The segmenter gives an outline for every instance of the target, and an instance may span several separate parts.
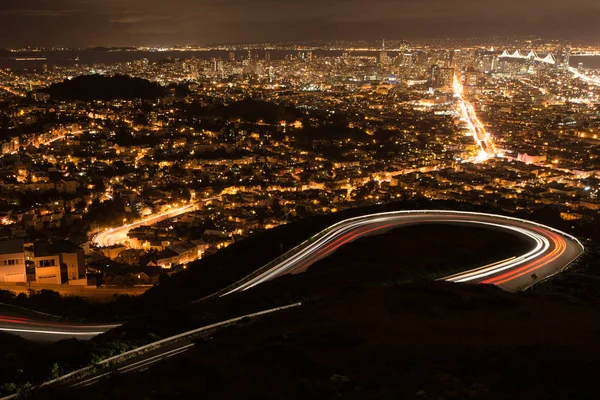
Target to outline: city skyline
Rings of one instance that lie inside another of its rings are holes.
[[[534,35],[549,38],[587,42],[595,42],[595,22],[600,6],[593,0],[577,0],[570,2],[532,0],[524,1],[489,1],[484,3],[473,0],[446,2],[439,0],[419,1],[411,0],[341,1],[317,2],[310,0],[299,2],[278,2],[267,0],[254,1],[251,7],[243,0],[209,0],[195,1],[179,0],[172,2],[129,0],[119,1],[30,0],[25,2],[7,0],[0,7],[0,47],[47,46],[77,47],[161,45],[187,44],[200,45],[223,43],[249,43],[266,41],[325,40],[376,40],[386,37],[393,39],[415,39],[441,37],[474,37],[520,35]]]
[[[600,0],[328,0],[1,0],[0,5],[0,343],[5,350],[0,362],[1,399],[251,399],[360,398],[588,399],[596,392],[600,289],[600,40],[596,30]]]

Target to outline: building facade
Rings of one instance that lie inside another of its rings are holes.
[[[44,284],[63,284],[68,282],[85,278],[86,274],[84,250],[72,243],[67,241],[60,241],[52,243],[36,243],[34,246],[34,259],[36,279],[37,283]]]
[[[25,264],[25,259],[24,244],[22,240],[6,240],[4,241],[0,241],[0,282],[27,282],[27,278]]]

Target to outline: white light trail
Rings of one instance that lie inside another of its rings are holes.
[[[99,233],[92,239],[93,243],[100,246],[110,246],[116,244],[121,244],[127,241],[128,239],[127,235],[130,230],[145,225],[151,225],[162,221],[166,219],[170,219],[194,210],[197,204],[189,204],[184,206],[172,209],[162,213],[154,215],[144,219],[118,227],[109,229]]]
[[[141,220],[118,227],[108,229],[95,235],[92,239],[92,242],[97,245],[105,247],[117,244],[122,244],[128,241],[127,233],[132,229],[145,225],[152,225],[165,220],[176,217],[189,212],[194,211],[200,202],[214,200],[218,199],[218,197],[203,199],[198,202],[171,209],[161,213],[153,215]]]
[[[99,335],[104,333],[104,331],[92,332],[70,331],[61,331],[39,330],[29,329],[7,328],[0,328],[0,331],[12,332],[27,333],[33,333],[46,334],[59,335],[90,336],[94,336]]]
[[[245,279],[237,283],[221,296],[248,289],[301,267],[306,267],[327,255],[343,244],[351,241],[377,230],[392,229],[401,225],[436,222],[478,224],[514,231],[521,235],[531,238],[535,243],[535,247],[522,255],[450,276],[442,279],[455,282],[464,282],[478,280],[507,270],[516,268],[528,262],[542,259],[552,246],[549,237],[551,231],[567,237],[576,243],[583,251],[583,245],[575,238],[567,234],[539,224],[516,218],[480,213],[433,210],[423,210],[421,211],[401,211],[376,214],[348,219],[335,224],[288,252],[289,256],[271,266],[267,263],[265,271],[250,279]],[[507,223],[480,220],[493,218]],[[371,225],[375,228],[365,231],[360,229]],[[390,223],[385,226],[381,223]]]
[[[569,72],[570,72],[576,77],[588,83],[594,84],[595,85],[600,86],[600,78],[596,77],[589,76],[581,73],[576,69],[572,67],[569,67]]]

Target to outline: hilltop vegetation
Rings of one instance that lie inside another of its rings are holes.
[[[121,75],[107,76],[95,74],[93,75],[84,75],[65,80],[61,83],[52,84],[44,91],[50,94],[51,98],[55,100],[79,100],[83,101],[104,100],[113,100],[120,99],[125,100],[142,99],[153,100],[165,96],[166,92],[162,86],[144,79]]]

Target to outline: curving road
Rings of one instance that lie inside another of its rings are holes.
[[[105,324],[101,325],[85,324],[71,324],[54,322],[49,320],[45,321],[22,316],[9,310],[3,310],[0,316],[0,332],[9,332],[23,337],[26,339],[37,341],[56,341],[69,338],[86,339],[86,340],[98,335],[118,326],[120,324]]]
[[[218,199],[218,197],[211,198],[203,199],[195,203],[188,204],[180,207],[174,208],[162,213],[153,215],[141,220],[115,228],[107,229],[97,234],[92,238],[92,242],[96,245],[106,247],[126,242],[128,239],[127,235],[130,230],[146,225],[152,225],[162,221],[170,219],[192,211],[196,210],[200,202],[204,202]]]
[[[327,256],[345,244],[364,236],[378,234],[397,227],[425,223],[430,224],[435,223],[470,224],[505,230],[522,236],[532,243],[532,247],[527,253],[493,263],[476,269],[463,272],[442,279],[447,281],[495,284],[508,291],[523,290],[544,279],[561,271],[585,251],[583,245],[574,237],[549,227],[521,219],[482,213],[431,210],[401,211],[367,215],[342,221],[331,226],[285,254],[279,259],[262,268],[260,272],[242,280],[221,295],[226,295],[251,288],[261,283],[285,274],[302,272],[315,262]]]
[[[282,275],[300,273],[319,260],[326,257],[345,244],[368,235],[380,234],[388,230],[407,225],[440,223],[447,224],[469,224],[504,230],[523,236],[532,245],[525,254],[517,254],[510,258],[443,278],[445,281],[494,284],[508,291],[524,290],[536,283],[561,271],[584,252],[584,247],[575,237],[549,227],[521,219],[481,213],[452,211],[421,210],[419,211],[402,211],[374,214],[348,219],[332,225],[263,267],[254,273],[216,294],[223,296],[248,289]],[[68,325],[14,318],[0,318],[0,330],[49,340],[70,337],[88,338],[104,332],[118,325]],[[135,226],[150,223],[156,218],[170,218],[174,216],[168,213],[113,230],[108,237],[102,233],[95,240],[102,242],[107,239],[110,243],[118,238],[113,235],[125,235],[128,230]]]

